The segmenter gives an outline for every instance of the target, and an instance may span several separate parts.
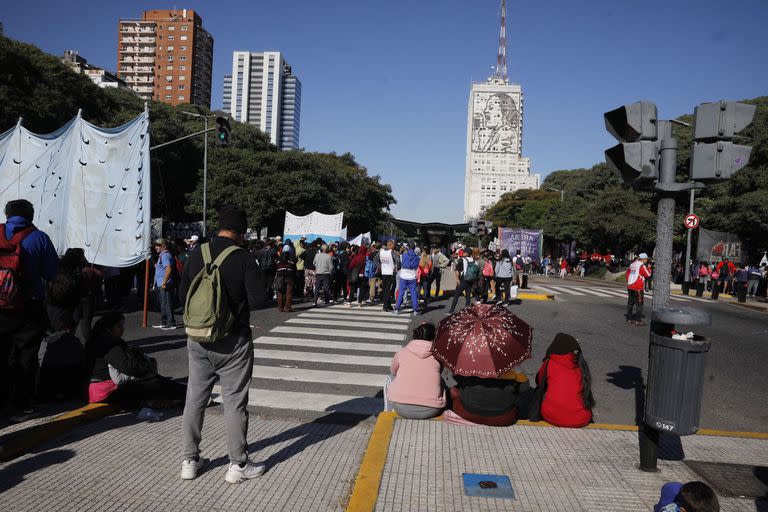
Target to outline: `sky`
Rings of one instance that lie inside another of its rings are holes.
[[[397,203],[391,208],[395,217],[416,221],[461,222],[463,210],[468,95],[473,81],[486,81],[497,58],[500,0],[323,0],[242,0],[165,3],[161,1],[32,0],[28,2],[2,2],[0,16],[6,36],[37,45],[49,53],[60,55],[67,49],[75,49],[92,64],[116,70],[118,19],[140,17],[143,9],[195,8],[214,39],[213,108],[220,108],[224,74],[231,72],[232,51],[281,50],[303,84],[300,145],[310,151],[352,152],[360,164],[392,186]],[[746,99],[768,94],[768,33],[764,26],[768,13],[767,0],[650,0],[643,2],[607,0],[508,0],[508,63],[511,82],[521,84],[524,93],[523,154],[531,159],[532,172],[545,176],[555,170],[589,167],[603,160],[603,151],[616,143],[605,130],[602,113],[624,104],[640,100],[655,101],[662,119],[692,112],[697,103],[722,99]]]

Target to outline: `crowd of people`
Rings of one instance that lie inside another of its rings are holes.
[[[735,296],[741,295],[744,299],[765,299],[768,291],[768,259],[764,258],[759,264],[735,263],[726,256],[719,261],[713,262],[703,260],[690,262],[689,271],[690,280],[689,285],[690,289],[696,290],[696,296],[702,296],[705,291],[713,292],[711,298],[716,298],[720,293]],[[682,283],[685,278],[682,263],[676,266],[676,281]]]

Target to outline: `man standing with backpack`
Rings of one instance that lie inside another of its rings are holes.
[[[394,314],[399,315],[404,300],[404,296],[406,289],[410,292],[413,311],[415,316],[420,315],[419,308],[419,297],[417,283],[417,270],[419,266],[419,257],[415,251],[415,243],[411,241],[407,243],[408,250],[401,256],[401,269],[399,274],[400,278],[397,301],[394,310]]]
[[[45,310],[43,280],[50,281],[56,276],[58,268],[58,256],[50,238],[33,225],[34,211],[33,205],[28,200],[21,199],[8,202],[5,207],[6,223],[0,225],[0,403],[9,397],[12,422],[21,422],[34,417],[39,413],[32,407],[38,364],[38,352],[47,327],[47,316]]]
[[[465,292],[465,307],[470,306],[472,290],[474,286],[477,282],[480,276],[480,269],[476,260],[479,259],[480,253],[479,248],[475,248],[470,255],[464,255],[457,260],[455,269],[459,277],[459,284],[455,289],[450,309],[448,314],[453,314],[460,295]]]
[[[205,409],[208,404],[214,384],[219,381],[224,408],[224,414],[230,463],[224,479],[231,484],[261,476],[266,470],[264,463],[254,464],[248,460],[247,444],[249,388],[253,370],[253,355],[250,313],[262,300],[258,285],[257,264],[247,251],[240,248],[247,228],[246,213],[240,208],[228,206],[219,211],[219,234],[189,255],[181,280],[181,296],[186,297],[184,318],[188,339],[189,376],[182,425],[183,451],[181,478],[187,480],[195,479],[206,461],[200,457],[200,443]]]

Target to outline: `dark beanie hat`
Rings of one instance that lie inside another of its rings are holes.
[[[222,229],[234,231],[243,235],[247,230],[247,215],[243,209],[233,206],[225,206],[219,210],[219,228]]]
[[[567,354],[576,350],[581,350],[578,342],[573,336],[563,333],[558,333],[549,347],[546,352],[547,356],[554,354],[562,355]]]
[[[27,199],[19,199],[17,200],[12,200],[7,203],[5,207],[5,213],[6,217],[20,216],[32,222],[34,215],[34,207]]]

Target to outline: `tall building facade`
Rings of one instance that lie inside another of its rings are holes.
[[[465,181],[464,221],[482,217],[486,210],[496,203],[503,194],[517,190],[539,188],[540,176],[530,174],[530,159],[522,156],[523,112],[523,93],[520,85],[509,83],[506,66],[506,2],[502,0],[502,23],[497,67],[494,75],[486,82],[472,84],[468,107]]]
[[[117,70],[119,78],[123,80],[144,99],[152,99],[174,105],[185,104],[194,104],[210,108],[212,76],[213,38],[202,26],[202,19],[195,11],[186,9],[144,11],[141,19],[119,21]]]
[[[301,98],[301,83],[280,52],[240,52],[233,52],[232,74],[224,77],[223,107],[235,120],[253,125],[269,135],[271,142],[281,149],[298,149],[299,145]]]

